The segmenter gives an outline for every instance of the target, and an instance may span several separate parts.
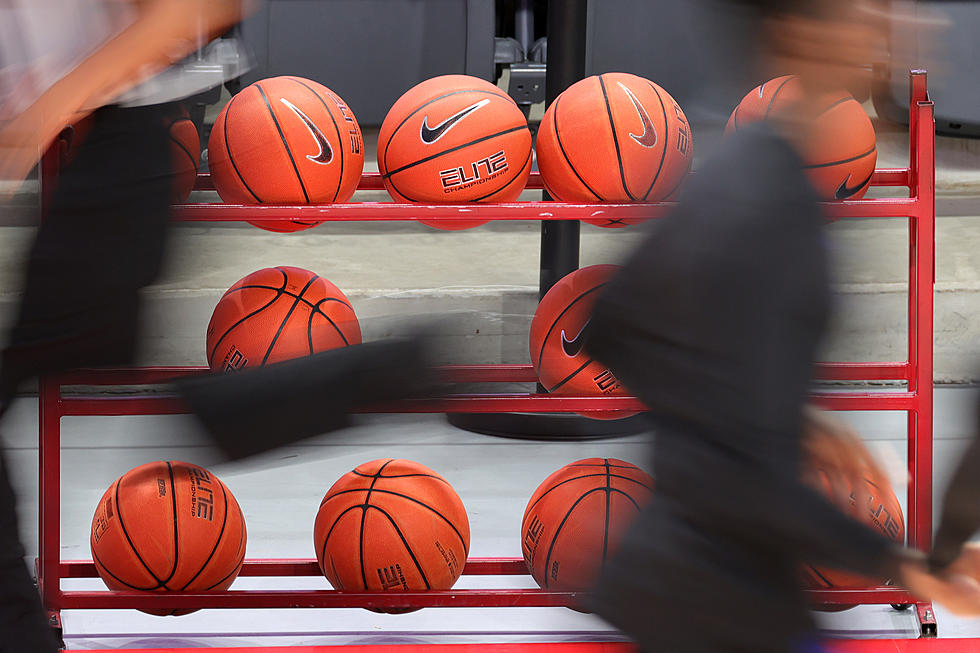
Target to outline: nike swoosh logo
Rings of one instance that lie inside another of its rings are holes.
[[[621,82],[616,82],[629,97],[638,113],[644,128],[643,134],[639,136],[629,132],[630,137],[643,147],[650,148],[654,147],[657,143],[658,139],[655,127],[645,109],[631,90]]]
[[[307,128],[319,147],[319,151],[315,154],[311,155],[306,155],[306,158],[315,163],[322,165],[330,163],[333,158],[333,152],[330,143],[321,131],[305,113],[288,100],[280,97],[280,101],[291,110],[300,118]]]
[[[853,187],[848,187],[847,184],[850,179],[850,175],[847,177],[837,190],[835,196],[836,200],[844,200],[853,196],[868,184],[873,176],[873,171],[866,179],[859,184]]]
[[[589,319],[586,322],[575,336],[571,339],[568,338],[564,329],[561,332],[561,336],[562,348],[565,354],[569,357],[574,357],[581,353],[584,345],[582,336],[590,321]]]
[[[461,120],[470,114],[489,103],[490,99],[484,99],[468,107],[448,118],[434,127],[429,127],[427,114],[423,119],[420,134],[421,139],[425,144],[430,145],[434,143],[444,136],[447,132]]]

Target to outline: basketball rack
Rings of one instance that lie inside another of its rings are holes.
[[[98,578],[93,561],[61,560],[61,419],[70,416],[166,415],[189,412],[176,397],[164,395],[81,395],[64,392],[67,386],[160,385],[203,369],[183,367],[84,370],[43,378],[40,383],[39,502],[39,555],[36,562],[37,585],[53,626],[59,628],[62,609],[120,609],[181,610],[209,608],[309,608],[358,607],[382,609],[437,607],[527,607],[580,605],[584,598],[580,593],[540,589],[470,589],[398,593],[319,590],[240,590],[179,594],[63,590],[62,579]],[[928,96],[925,71],[911,72],[909,168],[876,170],[871,182],[876,186],[909,187],[909,197],[831,202],[822,207],[831,218],[909,217],[908,360],[895,362],[824,363],[818,367],[821,379],[853,381],[900,381],[907,387],[902,391],[839,391],[815,393],[812,399],[826,409],[845,411],[903,411],[907,413],[909,482],[907,500],[908,545],[924,550],[930,548],[932,524],[933,318],[935,200],[934,107]],[[425,205],[364,202],[322,206],[257,206],[214,204],[189,204],[178,207],[176,220],[201,222],[297,219],[323,221],[460,220],[572,220],[610,216],[640,219],[663,217],[671,204],[583,204],[547,202],[465,205]],[[481,413],[508,412],[553,413],[643,410],[643,406],[632,397],[559,396],[531,393],[454,395],[443,399],[408,401],[372,408],[369,412],[416,413]],[[932,604],[918,602],[909,593],[894,587],[816,589],[808,594],[815,606],[870,604],[915,605],[923,637],[937,635]],[[462,383],[536,382],[531,365],[475,365],[445,367],[452,379]],[[289,577],[322,575],[314,559],[252,559],[244,561],[241,577]],[[465,575],[528,575],[521,558],[479,558],[466,561]],[[58,144],[41,162],[45,192],[58,179]],[[384,189],[379,174],[364,174],[360,190]],[[208,175],[199,175],[197,189],[212,189]],[[528,188],[542,188],[540,177],[532,174]]]

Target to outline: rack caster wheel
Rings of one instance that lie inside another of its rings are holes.
[[[59,651],[67,650],[63,635],[63,628],[59,613],[55,612],[48,612],[48,624],[54,635],[56,641],[56,645]]]

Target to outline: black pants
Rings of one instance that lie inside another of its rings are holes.
[[[24,290],[17,319],[0,362],[0,407],[8,403],[23,382],[45,373],[80,367],[130,362],[134,354],[139,290],[157,277],[163,257],[172,175],[164,106],[136,108],[105,107],[96,112],[92,129],[74,161],[61,174],[49,213],[40,226],[28,260]],[[4,463],[0,459],[0,651],[7,653],[48,653],[57,647],[24,561],[24,551],[18,536],[16,501]]]

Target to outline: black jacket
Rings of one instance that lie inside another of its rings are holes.
[[[659,223],[598,298],[585,347],[647,405],[657,425],[653,467],[657,488],[653,505],[641,515],[607,572],[595,600],[598,612],[636,638],[644,650],[678,653],[744,651],[785,653],[813,629],[798,579],[799,562],[806,560],[869,574],[889,572],[891,543],[843,514],[799,482],[802,413],[813,369],[813,361],[829,314],[829,279],[821,213],[794,150],[776,134],[761,127],[741,130],[690,181],[677,210]]]

